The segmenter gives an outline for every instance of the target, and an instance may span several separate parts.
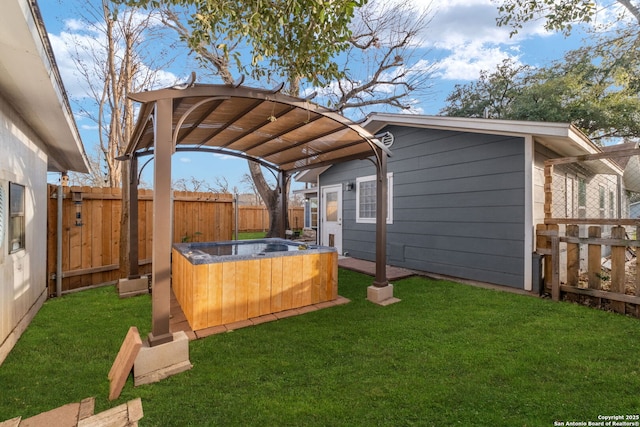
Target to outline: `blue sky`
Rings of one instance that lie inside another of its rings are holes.
[[[438,65],[428,94],[414,100],[416,113],[435,115],[444,105],[444,100],[455,84],[463,84],[477,79],[481,70],[491,70],[504,59],[510,57],[524,64],[540,66],[561,58],[566,51],[580,46],[583,37],[577,32],[568,38],[545,32],[539,23],[528,25],[514,38],[509,38],[509,29],[496,27],[497,8],[491,0],[436,0],[429,2],[422,0],[414,0],[417,6],[430,8],[433,17],[422,38],[422,49],[429,52],[424,59]],[[78,101],[82,101],[86,90],[77,74],[71,53],[73,46],[68,40],[75,35],[81,34],[85,39],[92,34],[76,19],[78,7],[81,11],[88,0],[40,0],[39,4],[63,80],[72,102],[77,124],[87,152],[95,153],[94,147],[98,138],[95,123],[79,114]],[[248,172],[246,161],[226,156],[215,156],[208,154],[176,153],[173,163],[173,179],[193,177],[206,180],[213,185],[216,178],[224,178],[241,192],[247,192],[247,186],[240,182],[244,174]],[[163,81],[167,87],[188,75],[197,66],[186,54],[167,69],[163,69]],[[210,78],[199,77],[198,83],[221,83]],[[150,166],[143,177],[150,184]]]

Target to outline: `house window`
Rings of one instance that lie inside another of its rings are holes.
[[[375,223],[376,219],[376,210],[377,206],[376,199],[376,175],[361,177],[356,179],[356,223]],[[386,221],[390,225],[393,221],[392,215],[393,209],[393,173],[387,173],[388,195],[387,216]]]
[[[578,178],[578,218],[586,218],[586,213],[587,191],[586,178]]]
[[[601,218],[605,218],[605,189],[603,186],[599,186],[599,217]]]
[[[327,196],[325,198],[325,206],[326,220],[330,222],[338,222],[338,202],[337,193],[332,191],[333,192],[327,192]]]
[[[566,187],[565,196],[565,218],[574,218],[574,179],[567,174],[565,174],[565,189]]]
[[[21,185],[13,183],[9,183],[9,224],[8,228],[9,244],[9,253],[13,253],[25,248],[25,187]]]

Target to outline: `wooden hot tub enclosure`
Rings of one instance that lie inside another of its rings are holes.
[[[230,323],[332,300],[337,299],[337,253],[334,248],[311,245],[307,246],[281,239],[262,239],[249,241],[175,244],[172,251],[172,284],[173,290],[192,329],[197,330]],[[248,245],[258,248],[256,252],[246,253]]]

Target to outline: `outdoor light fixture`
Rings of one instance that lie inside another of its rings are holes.
[[[76,212],[75,218],[75,225],[78,226],[82,226],[81,205],[82,207],[82,192],[72,192],[72,199],[74,203]]]
[[[354,183],[350,182],[348,183],[346,183],[346,191],[352,191],[354,188]]]

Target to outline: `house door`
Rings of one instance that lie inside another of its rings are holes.
[[[321,245],[333,247],[337,248],[338,254],[342,254],[342,184],[322,187],[321,194],[321,201],[322,205],[321,212]]]

